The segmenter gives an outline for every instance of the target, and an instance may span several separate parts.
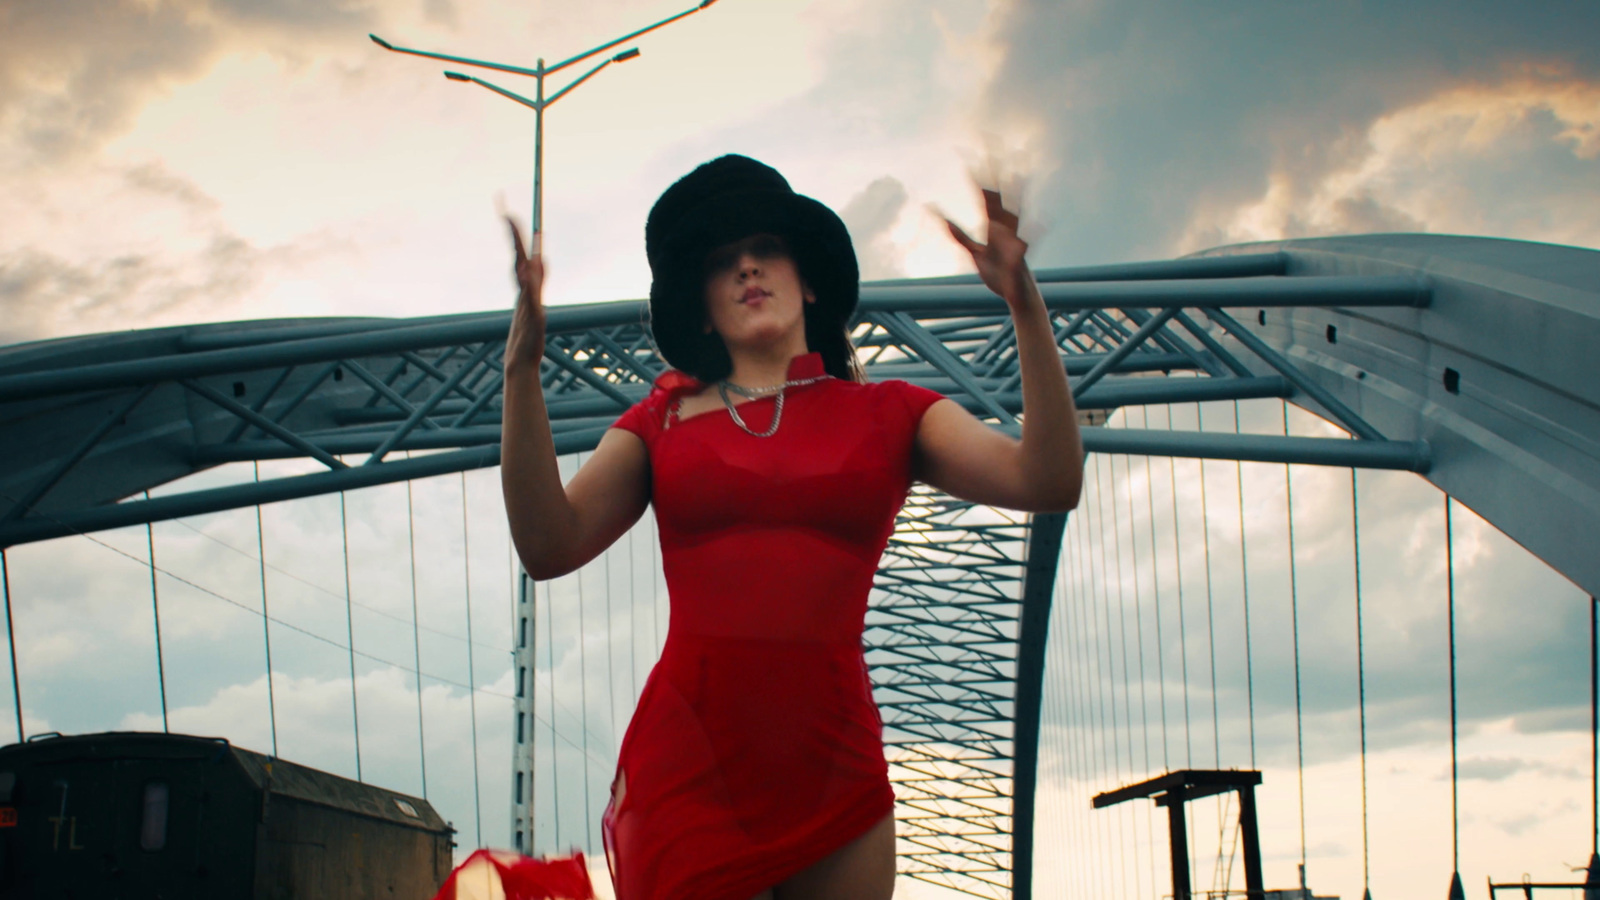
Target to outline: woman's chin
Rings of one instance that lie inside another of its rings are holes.
[[[735,335],[724,335],[724,341],[731,353],[743,350],[758,353],[763,353],[785,342],[790,336],[791,332],[790,328],[775,325],[770,327],[753,327],[741,330]]]

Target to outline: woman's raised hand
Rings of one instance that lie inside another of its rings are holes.
[[[987,219],[986,243],[980,243],[942,213],[938,213],[955,241],[968,251],[983,283],[1010,304],[1021,302],[1032,282],[1024,257],[1029,245],[1018,235],[1019,213],[1005,209],[999,190],[981,187]]]
[[[530,365],[537,368],[545,350],[546,311],[542,301],[542,285],[545,273],[538,232],[534,232],[531,250],[525,247],[517,222],[507,214],[506,220],[514,247],[515,256],[514,277],[519,290],[505,351],[505,363],[508,368]]]

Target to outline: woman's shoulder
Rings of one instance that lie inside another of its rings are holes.
[[[667,427],[667,419],[671,413],[672,406],[684,396],[701,392],[706,386],[692,376],[675,369],[668,369],[657,376],[646,395],[636,402],[617,419],[611,427],[631,431],[649,443],[654,436]]]
[[[928,388],[900,379],[888,379],[861,383],[846,382],[870,398],[875,408],[886,414],[901,414],[913,422],[919,421],[925,410],[944,396]]]

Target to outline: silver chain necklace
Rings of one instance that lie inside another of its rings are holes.
[[[740,429],[755,437],[762,438],[773,436],[778,429],[783,411],[786,389],[811,384],[832,377],[825,374],[801,379],[788,380],[778,385],[758,388],[749,388],[735,384],[726,380],[719,381],[717,385],[719,394],[733,421]],[[763,432],[754,431],[747,425],[738,413],[729,395],[730,390],[748,399],[754,399],[776,394],[775,408],[770,426]]]

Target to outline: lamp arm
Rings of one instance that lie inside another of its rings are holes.
[[[596,74],[611,63],[612,59],[607,59],[594,67],[555,93],[546,98],[544,102],[547,107]]]
[[[539,103],[508,90],[472,76],[467,76],[467,79],[496,93],[520,103],[537,111],[540,107]],[[553,98],[545,100],[546,106]]]
[[[538,77],[539,72],[534,69],[490,62],[396,46],[373,35],[368,34],[370,38],[381,47],[390,51],[491,69],[511,73]]]
[[[707,4],[702,3],[693,8],[676,14],[647,27],[623,36],[551,66],[544,69],[547,74],[558,70],[616,46],[644,34],[657,29],[703,9]]]

